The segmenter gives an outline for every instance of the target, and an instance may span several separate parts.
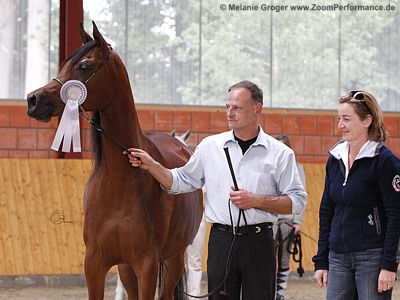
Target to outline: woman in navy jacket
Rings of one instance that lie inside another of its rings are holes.
[[[327,286],[327,300],[342,300],[357,299],[367,300],[378,299],[391,299],[392,290],[395,280],[398,263],[397,251],[399,243],[400,229],[400,159],[382,144],[387,137],[383,121],[383,115],[377,101],[370,93],[361,91],[353,91],[340,98],[338,112],[338,126],[343,139],[331,149],[326,168],[325,187],[320,207],[320,222],[318,252],[313,258],[315,269],[314,279],[320,287]]]

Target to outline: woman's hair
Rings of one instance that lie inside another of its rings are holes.
[[[276,139],[277,140],[282,142],[287,146],[290,148],[291,148],[291,146],[289,138],[286,134],[281,134],[283,135],[279,135],[275,137]]]
[[[388,135],[385,129],[383,118],[383,114],[380,108],[379,104],[373,95],[367,92],[363,91],[350,91],[349,93],[339,98],[339,104],[347,103],[353,106],[355,113],[359,116],[361,120],[365,120],[369,115],[372,117],[372,122],[368,129],[368,135],[369,139],[375,141],[380,142],[384,142],[388,136]]]

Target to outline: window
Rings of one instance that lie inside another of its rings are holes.
[[[0,22],[0,53],[1,59],[0,86],[0,99],[25,99],[26,94],[49,81],[56,74],[58,69],[59,1],[55,0],[49,1],[36,1],[21,0],[17,1],[2,1],[3,16]]]
[[[84,0],[85,29],[91,34],[91,20],[95,21],[100,30],[123,60],[128,70],[135,99],[137,103],[208,105],[223,105],[228,87],[239,80],[248,79],[258,84],[264,91],[265,107],[293,108],[336,109],[339,96],[350,90],[368,90],[378,98],[384,111],[400,111],[400,32],[400,8],[395,1],[381,1],[370,4],[355,0],[327,2],[323,0],[309,1],[304,0],[258,1],[246,1],[183,0]],[[55,0],[47,1],[42,9],[31,10],[28,6],[32,1],[22,0],[14,4],[6,4],[6,9],[13,12],[2,24],[0,53],[6,58],[6,74],[0,82],[0,98],[24,98],[28,88],[51,79],[56,74],[58,34],[58,8]],[[37,18],[28,18],[33,14],[37,14]]]

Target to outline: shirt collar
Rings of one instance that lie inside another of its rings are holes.
[[[268,143],[265,132],[263,130],[261,127],[262,126],[258,126],[259,130],[258,135],[256,141],[251,145],[254,146],[260,146],[258,145],[264,146],[267,150],[268,148]],[[231,131],[228,131],[224,142],[224,147],[225,147],[230,143],[232,142],[237,143],[237,142],[234,136],[233,130],[229,130]]]

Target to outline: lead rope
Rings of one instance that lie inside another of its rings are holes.
[[[245,226],[251,247],[253,251],[255,261],[259,279],[260,285],[262,289],[263,295],[265,300],[268,300],[265,290],[263,286],[262,277],[260,269],[260,266],[257,254],[256,254],[254,242],[253,238],[249,231],[246,217],[243,209],[240,209],[239,212],[237,227],[239,227],[240,217],[242,214],[245,224]],[[234,185],[235,190],[239,192],[239,188],[236,179],[230,156],[228,147],[224,147],[224,150],[229,167],[229,168]],[[228,296],[227,292],[226,291],[226,280],[225,278],[224,289],[221,293],[222,294]],[[236,236],[235,232],[233,227],[234,236],[236,237]],[[228,273],[224,276],[227,278]]]
[[[129,152],[128,146],[127,147],[114,137],[108,131],[101,127],[101,125],[97,124],[95,120],[88,115],[82,106],[79,106],[83,116],[93,127],[107,138],[112,142],[118,146],[124,151]],[[164,260],[162,259],[162,255],[160,246],[157,239],[156,240],[154,224],[150,216],[150,211],[146,202],[145,199],[144,193],[142,188],[139,188],[140,197],[144,205],[146,215],[151,231],[152,237],[155,240],[162,263],[164,264]],[[141,169],[135,168],[135,171],[137,171],[138,178],[140,187],[143,186]]]
[[[164,260],[158,240],[155,234],[155,227],[150,215],[150,210],[146,201],[144,193],[143,188],[139,188],[139,195],[143,204],[145,211],[146,216],[150,229],[151,233],[151,237],[154,241],[156,245],[160,260],[160,271],[164,267],[168,274],[171,274]],[[101,127],[94,119],[89,116],[82,106],[79,106],[83,117],[98,131],[102,134],[112,142],[118,146],[124,151],[129,152],[129,149],[112,135],[110,132]],[[135,168],[135,169],[139,183],[139,187],[143,186],[142,172],[139,168]]]
[[[301,235],[299,234],[295,235],[295,230],[293,227],[290,233],[287,237],[282,243],[287,240],[288,240],[287,251],[291,254],[294,261],[299,264],[299,268],[298,266],[297,271],[299,277],[302,277],[304,273],[304,270],[302,266],[302,261],[303,255],[302,250]]]
[[[82,117],[84,117],[90,124],[92,126],[98,131],[106,137],[112,142],[118,146],[124,151],[129,152],[129,149],[118,140],[112,136],[110,132],[109,132],[103,128],[102,128],[100,124],[97,124],[95,120],[89,116],[82,106],[80,104],[79,108],[81,112]]]
[[[288,222],[284,223],[293,228],[292,229],[291,233],[282,241],[282,243],[288,239],[290,239],[288,245],[287,251],[292,255],[294,261],[298,263],[299,263],[299,267],[297,268],[297,272],[299,275],[299,277],[302,277],[304,273],[304,270],[302,266],[302,260],[303,256],[302,249],[301,235],[303,235],[310,239],[316,243],[317,243],[317,240],[316,240],[302,231],[301,234],[295,235],[293,225]],[[291,244],[293,244],[293,248],[291,250],[290,247]]]

